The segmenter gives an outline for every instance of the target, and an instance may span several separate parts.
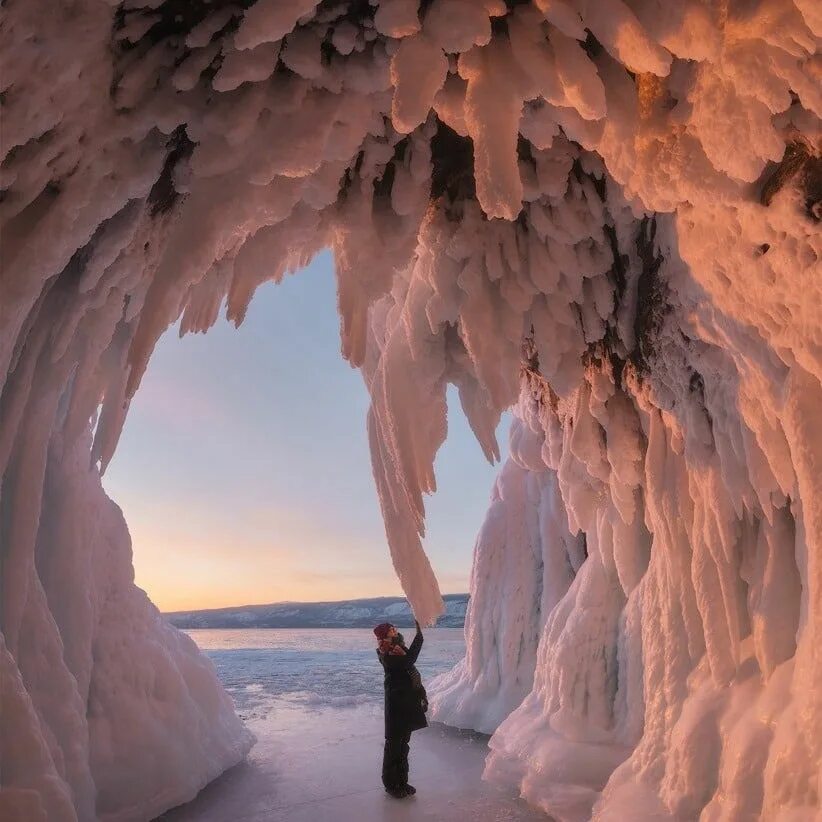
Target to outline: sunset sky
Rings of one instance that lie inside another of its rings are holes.
[[[324,253],[305,271],[259,290],[239,331],[222,319],[208,334],[179,337],[174,327],[159,342],[140,389],[132,404],[120,444],[104,479],[106,490],[123,509],[132,535],[136,581],[163,611],[293,600],[304,601],[401,594],[390,560],[370,467],[365,426],[368,397],[360,375],[341,358],[331,256]],[[484,515],[496,471],[485,460],[466,423],[455,393],[449,395],[449,437],[437,460],[438,494],[429,500],[427,550],[444,592],[467,592],[473,542]],[[507,448],[507,420],[498,433],[503,451]]]

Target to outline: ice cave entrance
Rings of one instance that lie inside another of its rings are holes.
[[[339,354],[339,330],[332,255],[323,251],[306,269],[259,289],[240,328],[221,319],[206,335],[179,335],[179,322],[168,329],[157,345],[140,388],[132,402],[119,446],[102,480],[107,492],[122,508],[131,533],[136,581],[163,612],[294,600],[327,601],[401,593],[385,544],[385,535],[369,459],[365,420],[370,400],[359,371],[351,368]],[[444,592],[467,592],[473,539],[486,510],[496,470],[485,459],[460,409],[453,386],[449,391],[449,435],[437,459],[438,494],[427,499],[427,547]],[[507,448],[507,417],[497,433],[502,449]]]
[[[437,618],[448,578],[431,545],[438,525],[430,510],[427,557],[419,539],[446,422],[446,384],[458,383],[463,407],[486,454],[499,455],[493,434],[500,412],[516,403],[509,452],[477,546],[467,655],[431,708],[447,724],[495,731],[487,768],[558,820],[807,820],[819,818],[822,751],[822,232],[820,52],[822,17],[814,0],[660,3],[649,0],[434,0],[61,3],[4,3],[1,18],[4,269],[0,278],[0,699],[0,816],[32,822],[148,820],[187,799],[248,753],[252,740],[202,653],[166,622],[134,583],[131,543],[122,512],[104,493],[96,466],[110,462],[131,400],[160,335],[183,311],[183,325],[204,330],[226,292],[233,317],[242,317],[257,286],[330,246],[336,251],[344,355],[370,381],[369,444],[394,567],[422,623]],[[303,391],[310,407],[279,422],[294,451],[249,445],[250,399],[217,423],[196,401],[177,426],[195,447],[174,465],[212,506],[248,526],[229,494],[254,460],[270,459],[267,480],[294,485],[298,465],[312,494],[346,464],[316,442],[341,419],[340,394],[325,384]],[[199,367],[225,403],[240,369]],[[311,374],[312,358],[285,335],[275,347]],[[164,504],[161,470],[150,473],[152,507]],[[280,386],[271,373],[258,375],[251,398]],[[314,313],[301,326],[304,349],[319,330]],[[315,522],[341,523],[314,497]],[[134,413],[117,458],[126,471]],[[210,560],[201,550],[173,582]],[[158,413],[168,432],[181,401]],[[300,449],[295,423],[314,424]],[[283,386],[275,410],[301,392]],[[252,482],[251,500],[276,500]],[[94,440],[87,422],[100,405]]]

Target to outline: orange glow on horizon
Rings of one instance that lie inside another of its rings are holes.
[[[368,585],[353,579],[341,585],[339,580],[329,579],[300,584],[296,581],[282,578],[276,585],[261,579],[254,585],[244,578],[241,584],[230,585],[218,592],[214,591],[213,579],[203,580],[203,584],[192,585],[183,589],[176,588],[161,576],[157,577],[149,571],[142,573],[138,570],[135,583],[144,590],[155,605],[163,612],[206,610],[287,602],[305,602],[332,601],[384,596],[401,596],[402,592],[398,582],[387,579],[382,584],[378,582]]]
[[[334,601],[384,596],[402,596],[403,592],[391,564],[387,547],[355,545],[343,539],[332,546],[324,534],[307,534],[299,528],[289,534],[277,533],[276,542],[283,547],[276,547],[272,538],[246,540],[242,545],[235,545],[236,535],[214,534],[208,539],[180,534],[157,534],[141,528],[138,517],[131,524],[134,553],[135,582],[162,612],[226,608],[291,601],[296,602]],[[464,592],[468,590],[468,578],[446,575],[439,579],[444,591]],[[310,551],[293,546],[313,545],[316,550]]]

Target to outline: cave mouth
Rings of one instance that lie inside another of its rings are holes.
[[[34,2],[4,5],[3,275],[0,279],[0,547],[3,694],[14,729],[0,739],[5,797],[25,819],[149,818],[184,800],[246,754],[252,741],[197,652],[159,618],[133,580],[128,529],[99,483],[157,340],[176,321],[186,333],[209,329],[225,301],[228,318],[241,323],[256,288],[301,268],[323,248],[334,249],[343,358],[361,370],[370,398],[367,439],[393,566],[422,623],[443,610],[436,577],[423,550],[424,496],[435,489],[434,460],[446,436],[447,386],[454,385],[467,420],[487,458],[500,456],[495,431],[503,409],[516,408],[510,451],[479,539],[472,582],[475,620],[466,658],[432,704],[444,720],[495,731],[490,767],[545,811],[561,817],[628,816],[638,807],[680,817],[814,815],[822,757],[821,482],[819,277],[818,13],[811,2],[658,8],[645,2],[349,2],[159,3],[83,6]],[[147,765],[125,779],[123,765],[134,750]]]
[[[364,421],[370,399],[361,377],[341,359],[332,255],[322,252],[302,271],[257,290],[241,328],[219,320],[205,335],[180,335],[179,323],[169,328],[158,342],[129,413],[115,453],[102,478],[104,490],[122,508],[132,540],[135,582],[163,613],[221,609],[280,602],[321,602],[401,595],[384,544],[385,534],[373,485]],[[448,437],[437,458],[438,494],[426,500],[426,549],[445,592],[467,593],[471,550],[497,470],[485,460],[459,410],[458,397],[449,391]]]

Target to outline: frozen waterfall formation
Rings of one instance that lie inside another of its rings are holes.
[[[488,770],[560,820],[811,820],[820,814],[822,729],[822,302],[819,159],[822,13],[817,0],[211,0],[9,0],[2,6],[2,275],[0,279],[0,537],[2,584],[0,795],[5,820],[143,820],[185,799],[242,757],[251,743],[209,665],[186,638],[165,625],[133,582],[128,531],[99,482],[158,336],[181,316],[181,332],[206,331],[226,301],[228,318],[240,323],[257,285],[300,268],[324,246],[335,251],[343,355],[362,370],[373,400],[368,422],[373,461],[393,562],[419,618],[429,622],[443,605],[421,542],[424,494],[434,490],[433,459],[447,432],[445,385],[456,383],[465,413],[489,459],[499,454],[493,431],[503,409],[516,405],[511,457],[502,469],[476,548],[466,660],[437,684],[433,705],[439,719],[494,732]]]

